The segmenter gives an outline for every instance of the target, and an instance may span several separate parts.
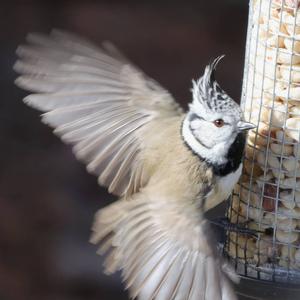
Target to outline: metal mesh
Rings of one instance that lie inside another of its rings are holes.
[[[228,216],[231,222],[242,224],[249,228],[265,232],[257,235],[257,237],[230,232],[227,236],[226,251],[229,256],[235,263],[238,273],[250,277],[274,281],[300,282],[300,138],[300,10],[298,0],[252,0],[250,4],[242,101],[242,106],[247,120],[257,125],[257,128],[249,132],[244,160],[243,174],[233,193],[231,204],[228,210]]]

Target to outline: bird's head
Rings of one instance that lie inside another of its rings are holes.
[[[191,103],[183,124],[183,137],[192,150],[202,157],[214,162],[221,163],[225,158],[229,148],[240,133],[255,127],[252,123],[244,121],[242,112],[238,104],[230,97],[221,88],[215,79],[215,70],[218,63],[224,56],[220,56],[213,61],[210,65],[206,66],[203,76],[197,81],[193,81],[193,86],[192,90],[193,96],[193,102]]]

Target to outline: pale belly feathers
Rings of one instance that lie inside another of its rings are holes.
[[[228,198],[238,180],[241,175],[242,169],[242,164],[240,164],[239,168],[234,172],[227,175],[223,177],[218,177],[216,187],[209,194],[205,202],[205,211],[209,210],[213,208]]]

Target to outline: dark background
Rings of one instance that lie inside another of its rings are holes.
[[[88,243],[94,212],[114,199],[96,184],[96,178],[87,174],[83,165],[75,160],[69,147],[65,146],[52,134],[50,129],[40,123],[37,112],[25,106],[21,100],[26,94],[12,84],[16,76],[11,68],[16,58],[14,52],[18,44],[24,42],[25,35],[30,31],[49,32],[52,27],[65,29],[81,34],[99,44],[104,40],[111,40],[148,74],[164,85],[186,107],[191,98],[191,79],[201,75],[206,64],[213,58],[221,54],[227,55],[218,69],[218,78],[225,90],[238,101],[240,96],[246,33],[247,0],[143,1],[41,1],[2,1],[0,5],[0,150],[0,300],[92,300],[127,299],[127,293],[123,292],[120,277],[106,277],[102,272],[102,258],[96,255],[96,247]]]

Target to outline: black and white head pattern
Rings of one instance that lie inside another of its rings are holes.
[[[193,101],[187,114],[183,122],[182,131],[182,135],[184,140],[190,149],[203,159],[219,168],[225,168],[227,173],[239,167],[240,162],[244,145],[245,135],[243,130],[253,128],[252,124],[243,121],[243,115],[239,106],[219,85],[215,79],[214,73],[217,65],[223,56],[220,56],[207,66],[203,75],[197,82],[193,81]],[[232,163],[232,157],[238,162]],[[238,154],[231,149],[238,150]],[[228,163],[233,166],[227,168]]]
[[[206,66],[204,74],[199,80],[195,81],[193,79],[193,86],[192,90],[193,96],[193,101],[192,105],[196,113],[204,110],[208,111],[221,113],[230,111],[234,114],[241,115],[241,110],[237,103],[223,90],[215,79],[215,71],[218,63],[225,55],[217,57],[211,64]]]

